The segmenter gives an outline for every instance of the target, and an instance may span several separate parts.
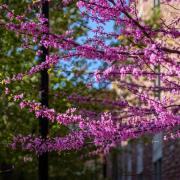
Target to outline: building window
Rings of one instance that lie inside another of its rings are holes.
[[[154,0],[154,7],[161,5],[160,4],[160,0]]]
[[[137,169],[136,170],[137,176],[137,180],[142,180],[143,178],[143,143],[141,141],[137,144],[136,148],[137,156],[136,165]]]
[[[112,153],[112,178],[113,180],[117,180],[118,178],[118,158],[117,153]]]
[[[131,152],[132,154],[131,149],[131,144],[128,144],[127,153],[127,180],[132,180],[132,157]]]
[[[162,166],[161,168],[162,164],[162,159],[161,158],[155,162],[154,163],[154,180],[162,180],[161,174],[161,170]]]
[[[142,173],[140,174],[137,175],[137,180],[143,180],[143,174]]]
[[[162,158],[163,142],[163,133],[161,132],[159,133],[154,135],[153,140],[153,161],[154,169],[153,167],[154,171],[153,172],[154,176],[154,180],[162,180],[161,178]]]
[[[163,151],[162,153],[163,149],[163,133],[161,132],[159,133],[154,135],[153,140],[153,150],[152,154],[153,152],[152,159],[153,157],[153,162],[156,162],[157,160],[162,158],[162,155]]]

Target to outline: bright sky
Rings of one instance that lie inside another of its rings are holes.
[[[85,60],[87,65],[87,70],[85,71],[90,72],[94,72],[98,69],[103,67],[104,64],[105,66],[104,62],[100,61],[101,60],[97,60],[91,59],[93,60]],[[73,63],[71,62],[66,62],[68,61],[64,62],[60,61],[59,65],[63,68],[61,69],[67,69],[65,70],[71,71],[73,68]],[[107,24],[103,26],[104,31],[108,33],[113,31],[113,27],[114,25],[112,21],[111,21],[107,23],[105,23]],[[88,38],[86,37],[92,38],[94,33],[92,31],[88,31],[87,36],[80,37],[76,40],[81,44],[83,44],[83,42]],[[91,21],[90,20],[87,26],[91,29],[95,29],[97,26],[97,24],[95,22]],[[93,85],[96,89],[97,88],[99,87],[99,83],[93,83]],[[73,62],[77,62],[81,60],[80,59],[74,59]],[[72,74],[68,76],[68,79],[70,79],[74,76]],[[86,76],[88,80],[88,75],[84,75],[85,78]],[[107,44],[109,43],[107,40]]]

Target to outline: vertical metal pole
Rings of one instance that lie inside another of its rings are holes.
[[[160,71],[161,73],[160,68],[160,64],[158,64],[155,68],[155,72],[158,73],[157,78],[155,82],[155,89],[156,87],[155,93],[155,97],[159,98],[157,99],[160,100],[161,98],[161,91],[160,86],[161,88],[160,75]]]
[[[161,133],[155,134],[156,135],[152,138],[154,139],[153,150],[153,154],[154,170],[154,179],[162,179],[162,175],[161,172],[162,168],[161,166],[162,158],[162,154],[163,148],[162,150],[163,144],[162,146],[163,142],[163,132],[159,132]],[[158,73],[155,83],[155,96],[159,101],[161,98],[161,82],[160,75],[161,71],[160,67],[160,63],[159,62],[157,66],[155,66],[155,72]],[[160,7],[160,0],[154,0],[154,8],[156,7]],[[156,157],[157,155],[157,149],[158,151],[158,157]]]
[[[40,72],[41,76],[40,83],[40,92],[41,104],[44,106],[48,107],[48,98],[49,80],[48,73],[46,69],[45,69]],[[42,154],[39,157],[39,175],[39,180],[48,180],[48,154],[47,152]],[[39,118],[39,132],[43,139],[45,139],[47,138],[48,130],[48,119],[46,118],[41,118],[43,117]],[[49,5],[48,0],[41,0],[42,10],[41,8],[41,13],[45,18],[49,19]],[[42,46],[41,49],[43,53],[42,52],[41,58],[41,62],[44,62],[48,54],[48,50],[46,47]],[[49,26],[48,22],[46,22],[46,25]]]
[[[159,133],[154,135],[153,140],[154,141],[153,148],[153,154],[154,169],[154,177],[155,179],[159,179],[163,178],[161,176],[161,171],[162,167],[161,166],[162,156],[162,152],[163,148],[162,150],[163,136],[163,132],[159,132]],[[161,87],[160,71],[161,73],[160,69],[160,65],[159,63],[157,67],[155,67],[155,72],[158,73],[157,78],[155,82],[156,91],[155,92],[155,96],[159,101],[161,98],[161,92],[160,85]],[[157,158],[156,155],[154,155],[155,153],[156,154],[158,148],[158,154],[159,154]]]

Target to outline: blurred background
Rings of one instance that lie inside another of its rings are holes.
[[[154,136],[144,136],[140,139],[132,140],[128,142],[123,142],[122,145],[115,149],[108,155],[89,155],[89,153],[95,149],[87,147],[79,151],[59,152],[49,153],[49,180],[56,180],[60,179],[69,180],[99,180],[103,179],[116,180],[167,180],[176,180],[180,179],[180,142],[176,140],[168,142],[164,142],[161,133]],[[119,110],[107,105],[101,104],[102,100],[108,97],[110,101],[114,101],[118,99],[122,96],[135,104],[134,97],[132,97],[125,91],[123,91],[116,85],[116,77],[110,81],[106,81],[99,83],[95,82],[92,76],[92,72],[94,72],[98,69],[103,69],[109,65],[99,60],[74,59],[72,62],[65,62],[61,61],[56,67],[48,71],[50,79],[49,101],[50,107],[54,108],[59,112],[65,112],[67,108],[74,107],[88,111],[93,111],[97,113],[106,111],[110,111],[117,114]],[[36,180],[38,176],[38,160],[37,155],[19,150],[13,151],[9,146],[13,136],[19,134],[27,135],[30,134],[38,134],[38,121],[33,114],[26,110],[20,110],[16,103],[11,101],[12,96],[7,98],[0,87],[0,180]],[[1,80],[20,72],[24,72],[39,62],[36,52],[40,47],[32,45],[33,52],[25,48],[20,45],[26,40],[13,33],[0,27],[0,78]],[[49,14],[50,32],[62,34],[68,29],[74,30],[74,38],[80,43],[93,36],[93,32],[88,29],[93,29],[96,25],[95,23],[84,19],[79,13],[76,6],[76,1],[65,7],[61,1],[57,0],[53,0],[50,4]],[[159,27],[159,19],[168,11],[166,6],[159,7],[161,1],[155,0],[140,0],[138,5],[139,15],[149,25],[155,27]],[[39,101],[39,83],[40,75],[36,74],[31,77],[17,83],[13,83],[10,87],[14,93],[22,91],[29,96],[27,98]],[[29,0],[0,0],[0,3],[6,3],[17,14],[25,13],[29,19],[35,19],[35,15],[41,11],[36,7],[37,2]],[[67,128],[54,123],[49,125],[49,132],[50,136],[63,135],[69,132]],[[113,46],[117,46],[121,43],[129,43],[125,37],[119,37],[119,40],[108,39],[107,43]],[[104,26],[106,32],[117,31],[121,28],[115,26],[112,21]],[[77,94],[83,97],[89,97],[83,103],[76,98],[75,100],[69,98],[72,94]],[[6,14],[0,10],[0,20],[6,20]],[[51,52],[60,53],[60,50],[50,50]],[[171,14],[166,13],[167,19],[170,18]],[[30,13],[30,6],[35,10]],[[174,43],[170,39],[168,43]],[[88,83],[92,88],[87,87]],[[130,77],[129,81],[133,81]]]

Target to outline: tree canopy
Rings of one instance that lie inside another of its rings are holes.
[[[178,100],[180,89],[179,81],[180,71],[179,60],[180,52],[178,43],[173,43],[169,45],[168,40],[172,40],[179,39],[180,33],[179,28],[179,16],[175,16],[167,22],[163,17],[158,21],[158,26],[145,22],[142,18],[138,16],[137,1],[133,0],[94,0],[87,1],[85,0],[74,1],[66,0],[62,3],[57,2],[64,11],[76,3],[80,15],[85,22],[90,21],[96,23],[95,27],[82,26],[92,35],[81,42],[75,35],[81,31],[73,29],[74,26],[79,27],[81,21],[77,21],[72,27],[65,24],[65,30],[61,31],[57,28],[50,32],[46,24],[48,20],[38,13],[32,14],[35,8],[40,8],[43,1],[36,1],[28,6],[27,12],[16,12],[11,5],[1,4],[1,9],[3,13],[3,18],[0,23],[2,31],[14,34],[20,46],[23,50],[18,56],[22,58],[24,53],[30,53],[38,58],[43,54],[41,50],[34,49],[35,46],[43,46],[50,49],[50,54],[46,56],[46,60],[38,64],[25,69],[19,69],[18,73],[14,72],[2,80],[2,84],[6,95],[12,98],[13,102],[18,103],[21,109],[27,109],[37,117],[46,117],[52,124],[56,124],[67,128],[66,133],[53,136],[49,135],[46,140],[33,134],[27,135],[16,135],[13,140],[12,147],[14,149],[20,147],[24,150],[34,152],[38,154],[55,151],[59,152],[66,151],[74,151],[89,147],[93,149],[90,154],[107,153],[112,147],[116,147],[122,142],[133,138],[137,138],[145,134],[152,134],[163,131],[170,133],[174,128],[178,126],[180,121]],[[20,87],[19,92],[13,90],[14,84],[24,82],[30,79],[37,73],[44,69],[49,69],[56,68],[58,64],[64,61],[70,62],[74,60],[85,59],[92,61],[99,60],[108,64],[97,71],[87,73],[93,79],[87,83],[88,91],[97,83],[104,82],[109,82],[116,80],[118,88],[123,91],[127,91],[134,97],[134,102],[121,95],[117,100],[112,99],[107,96],[102,99],[90,98],[76,94],[71,96],[70,99],[77,99],[81,102],[86,101],[92,101],[100,104],[113,106],[115,108],[104,109],[100,111],[84,110],[81,106],[72,106],[64,111],[59,110],[54,107],[48,108],[40,104],[37,99],[30,95],[31,88],[25,92]],[[116,30],[106,31],[106,27],[108,23],[112,23],[116,26]],[[170,4],[179,2],[174,0],[164,0],[163,3]],[[154,95],[157,92],[163,95],[161,99]],[[178,137],[180,132],[176,131],[173,137]],[[154,86],[154,82],[158,79],[161,82]],[[56,20],[52,21],[52,25],[56,27]],[[112,42],[117,42],[117,45],[112,45]],[[54,1],[49,1],[50,4],[56,2]],[[68,20],[70,20],[71,15],[68,15]],[[134,81],[129,81],[130,77]],[[117,112],[113,111],[117,108]]]

